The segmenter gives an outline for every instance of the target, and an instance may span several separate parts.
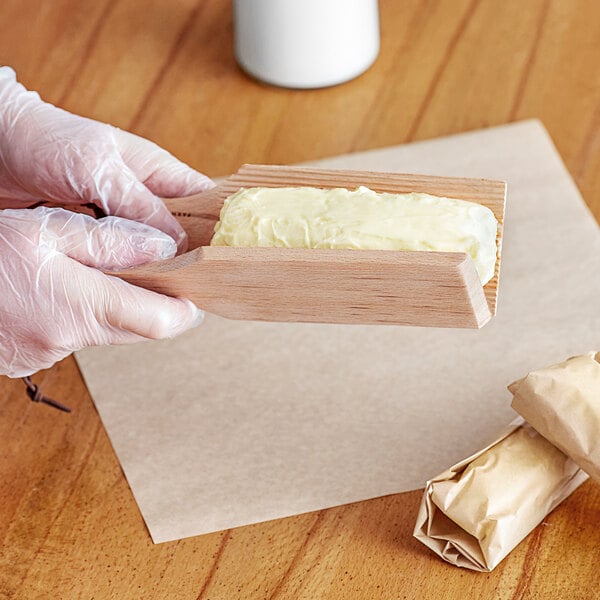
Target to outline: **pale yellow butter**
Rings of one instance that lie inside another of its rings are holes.
[[[497,220],[489,208],[471,202],[419,193],[399,194],[377,193],[366,187],[350,190],[342,188],[326,189],[300,187],[296,188],[254,188],[242,189],[225,200],[211,245],[216,246],[242,246],[390,250],[464,252],[471,256],[483,285],[493,277],[497,251],[496,246]]]

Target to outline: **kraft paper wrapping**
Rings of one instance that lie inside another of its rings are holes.
[[[534,120],[440,139],[326,159],[312,164],[320,167],[504,179],[509,182],[497,316],[481,330],[454,330],[412,327],[241,322],[208,315],[202,326],[176,339],[125,346],[93,348],[77,353],[78,364],[154,541],[161,542],[420,488],[429,477],[480,448],[514,417],[505,386],[519,374],[596,345],[600,322],[600,281],[589,274],[600,273],[600,232],[542,125]]]
[[[600,482],[600,352],[589,352],[588,354],[573,357],[559,364],[531,372],[524,378],[510,385],[509,389],[514,395],[512,407],[527,420],[542,435],[571,458],[584,470],[596,480]]]
[[[522,420],[518,419],[493,443],[427,482],[414,533],[415,537],[451,564],[479,571],[490,571],[560,503],[587,479],[587,475],[569,458]]]

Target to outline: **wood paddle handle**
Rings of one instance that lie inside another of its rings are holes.
[[[181,224],[188,235],[188,251],[203,246],[208,246],[213,235],[215,225],[218,221],[223,201],[218,185],[216,188],[187,197],[177,198],[163,198],[164,203]]]

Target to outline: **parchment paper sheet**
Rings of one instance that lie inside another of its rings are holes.
[[[497,317],[480,331],[383,326],[353,326],[236,322],[209,316],[203,326],[173,341],[90,349],[78,353],[77,360],[155,543],[423,487],[426,480],[485,445],[513,417],[506,385],[524,373],[600,345],[600,236],[598,226],[583,201],[540,122],[531,121],[440,139],[320,161],[312,164],[333,168],[365,169],[506,179],[509,186]]]

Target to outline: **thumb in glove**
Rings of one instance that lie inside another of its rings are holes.
[[[171,237],[149,226],[116,217],[109,217],[96,221],[90,217],[61,209],[39,208],[31,210],[0,210],[0,373],[15,377],[23,377],[50,366],[76,350],[93,345],[134,343],[141,340],[173,337],[202,322],[203,314],[189,300],[172,298],[143,289],[101,272],[126,268],[150,261],[173,257],[177,246]]]

